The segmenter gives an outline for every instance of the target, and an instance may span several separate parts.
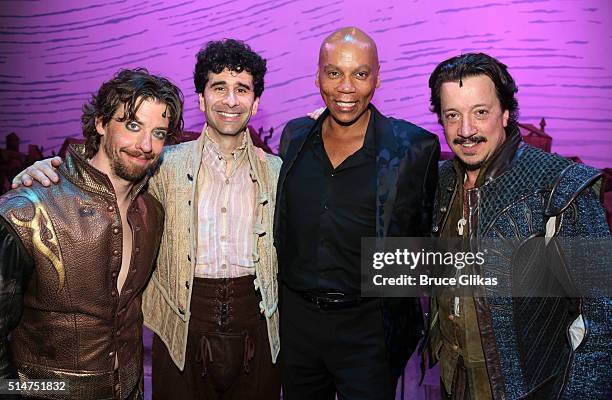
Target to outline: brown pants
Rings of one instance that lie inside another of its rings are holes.
[[[272,362],[265,318],[259,309],[260,295],[254,289],[252,276],[230,279],[211,279],[195,278],[191,302],[191,314],[187,344],[185,368],[182,372],[177,368],[160,338],[156,334],[153,341],[152,358],[152,383],[153,399],[195,399],[228,400],[233,399],[276,400],[280,398],[280,371]]]
[[[472,379],[470,379],[470,373],[466,368],[462,356],[459,356],[453,379],[452,390],[451,394],[447,393],[445,386],[442,382],[440,382],[442,399],[445,400],[468,400],[472,399],[481,400],[487,400],[492,399],[490,388],[488,385],[488,380],[475,379],[472,374]],[[486,370],[484,372],[486,375]]]
[[[452,393],[450,395],[446,390],[445,385],[441,382],[440,384],[441,388],[442,400],[469,400],[471,397],[470,392],[470,388],[468,380],[467,372],[465,366],[463,362],[463,358],[460,356],[457,362],[455,373],[453,379],[452,389]]]

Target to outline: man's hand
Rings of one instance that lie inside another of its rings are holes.
[[[324,111],[325,111],[326,107],[323,107],[316,109],[311,112],[307,113],[307,116],[312,119],[317,120]]]
[[[55,157],[37,161],[31,166],[30,166],[15,176],[12,181],[12,188],[14,189],[22,185],[30,187],[35,179],[44,186],[48,186],[52,183],[59,183],[59,176],[55,171],[63,162],[60,156]]]

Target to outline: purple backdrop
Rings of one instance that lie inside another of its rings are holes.
[[[253,120],[253,127],[275,128],[274,147],[285,122],[323,104],[313,83],[319,42],[327,34],[340,26],[357,25],[372,35],[378,44],[382,67],[382,84],[373,101],[384,113],[409,120],[437,133],[442,132],[429,110],[427,80],[430,72],[439,61],[462,52],[485,51],[507,63],[520,88],[521,122],[537,124],[542,116],[547,120],[546,131],[554,138],[552,151],[565,155],[577,155],[587,163],[599,167],[612,166],[612,105],[612,72],[609,63],[612,49],[611,2],[604,0],[565,1],[525,0],[496,2],[474,1],[357,1],[353,0],[309,1],[286,0],[198,1],[73,1],[3,1],[0,13],[0,139],[13,130],[27,143],[42,143],[46,153],[59,148],[65,136],[80,136],[80,108],[91,92],[119,68],[142,66],[171,78],[186,94],[186,128],[199,131],[204,118],[198,109],[191,76],[196,52],[208,40],[230,37],[243,39],[268,60],[269,71],[259,113]]]

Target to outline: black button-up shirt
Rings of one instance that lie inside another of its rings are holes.
[[[337,291],[349,294],[360,294],[360,262],[362,237],[374,237],[376,232],[376,199],[377,187],[374,113],[371,113],[363,146],[334,169],[324,148],[321,132],[324,119],[320,119],[310,133],[288,175],[285,189],[287,209],[287,267],[283,275],[285,284],[297,291]]]

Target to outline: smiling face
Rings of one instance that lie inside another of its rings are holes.
[[[316,84],[319,88],[322,97],[334,120],[341,125],[350,125],[355,123],[365,112],[374,94],[375,90],[380,85],[379,66],[375,50],[371,44],[356,41],[339,41],[330,43],[325,43],[321,49],[318,70],[316,78]]]
[[[484,162],[490,159],[493,154],[504,142],[506,138],[505,128],[508,122],[509,110],[502,110],[493,81],[485,75],[462,78],[462,86],[457,82],[446,82],[442,84],[440,92],[441,104],[441,119],[447,143],[453,152],[469,171],[478,171]]]
[[[166,104],[153,100],[143,100],[135,115],[135,119],[122,121],[125,112],[124,107],[119,107],[108,124],[104,125],[100,119],[96,119],[96,128],[101,137],[100,148],[94,157],[102,161],[104,170],[109,171],[117,177],[126,181],[136,181],[144,177],[148,169],[154,166],[161,154],[167,133],[169,121]]]
[[[255,98],[252,74],[245,71],[239,73],[226,68],[219,75],[209,71],[209,78],[203,92],[199,94],[200,109],[205,113],[210,135],[235,136],[244,131],[251,117],[257,113],[259,98]]]

